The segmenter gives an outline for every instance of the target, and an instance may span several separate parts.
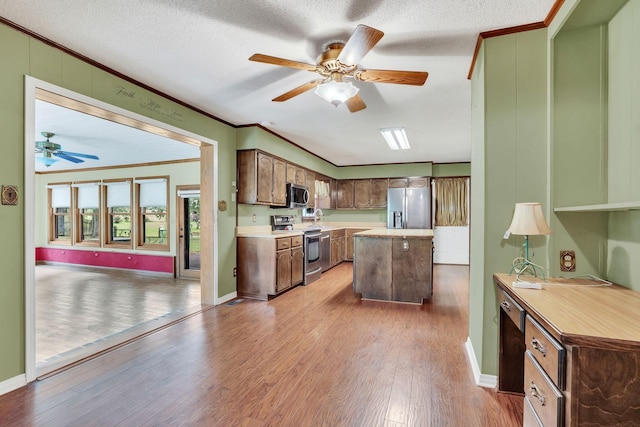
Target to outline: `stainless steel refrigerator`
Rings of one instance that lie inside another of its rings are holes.
[[[430,188],[392,188],[388,189],[387,202],[387,228],[393,228],[426,229],[431,229],[431,197]]]

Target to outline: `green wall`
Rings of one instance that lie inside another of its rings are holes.
[[[0,67],[0,127],[3,133],[3,154],[0,158],[0,183],[18,185],[20,200],[19,206],[0,206],[0,234],[2,238],[2,255],[0,259],[0,266],[4,272],[0,290],[0,382],[25,373],[25,357],[24,242],[23,200],[34,195],[24,193],[24,78],[28,75],[47,82],[203,136],[218,142],[218,152],[219,180],[217,184],[220,200],[230,200],[232,189],[231,182],[235,180],[236,171],[235,151],[236,133],[235,129],[141,88],[62,52],[5,25],[0,25],[0,56],[2,60]],[[233,271],[235,264],[235,203],[228,203],[229,209],[224,212],[218,212],[218,229],[219,297],[236,291]],[[122,96],[119,88],[136,92],[134,97]],[[158,107],[152,111],[143,100],[150,100],[157,102]]]
[[[472,102],[471,249],[469,335],[482,373],[497,375],[497,310],[492,274],[496,272],[509,272],[513,258],[522,255],[523,236],[512,236],[508,239],[502,238],[510,224],[516,202],[538,201],[542,203],[547,217],[549,210],[547,199],[547,97],[546,93],[547,45],[546,29],[485,39],[472,78]],[[535,236],[530,239],[531,255],[534,262],[547,266],[546,236]]]

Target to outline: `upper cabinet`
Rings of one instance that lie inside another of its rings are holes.
[[[337,202],[336,209],[352,209],[354,206],[354,180],[338,180],[337,185]]]
[[[315,173],[311,171],[307,170],[306,173],[306,178],[305,185],[307,186],[309,193],[309,197],[308,208],[316,208],[316,202],[315,179]]]
[[[286,182],[289,183],[303,186],[307,185],[307,179],[305,169],[299,166],[293,164],[287,163],[286,168]]]
[[[237,199],[239,203],[252,204],[262,204],[278,206],[284,206],[286,202],[286,164],[282,160],[256,150],[237,151],[238,173],[238,188]]]

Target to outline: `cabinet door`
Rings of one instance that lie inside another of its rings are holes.
[[[286,182],[289,183],[295,183],[296,173],[296,166],[291,164],[287,163],[286,168]]]
[[[330,204],[330,209],[336,209],[337,207],[337,195],[338,191],[337,187],[338,181],[334,179],[330,179],[330,199],[329,206]]]
[[[409,181],[405,178],[394,178],[388,180],[388,187],[391,188],[406,188]]]
[[[354,180],[338,180],[337,197],[337,209],[346,209],[353,208],[354,204]]]
[[[367,208],[371,208],[371,180],[367,179],[362,180],[354,180],[354,207],[360,209]]]
[[[333,238],[335,239],[331,239],[331,268],[339,263],[340,249],[340,239],[338,238]]]
[[[387,204],[388,179],[371,179],[371,208],[386,208]]]
[[[273,175],[272,186],[273,196],[272,201],[273,205],[280,205],[284,206],[286,203],[286,163],[279,159],[273,158]]]
[[[428,188],[429,186],[429,177],[419,177],[415,178],[409,178],[408,181],[408,187],[413,188]]]
[[[308,188],[309,194],[309,198],[308,207],[313,208],[317,207],[316,206],[315,201],[316,201],[315,192],[315,173],[307,170],[306,173],[306,185]]]
[[[304,169],[300,167],[296,167],[295,183],[298,185],[302,185],[302,186],[306,185],[306,178],[305,169]]]
[[[303,281],[303,272],[304,262],[303,247],[297,247],[292,249],[291,250],[291,285],[297,285]]]
[[[276,254],[276,292],[283,291],[291,286],[291,250],[287,249],[287,250],[278,251]]]
[[[257,153],[257,203],[271,203],[273,194],[273,158],[262,153]]]

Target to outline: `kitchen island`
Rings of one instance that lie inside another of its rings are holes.
[[[360,293],[363,299],[368,299],[421,304],[426,299],[430,299],[432,295],[433,239],[433,231],[429,229],[397,229],[376,228],[354,234],[353,288],[356,293]]]

